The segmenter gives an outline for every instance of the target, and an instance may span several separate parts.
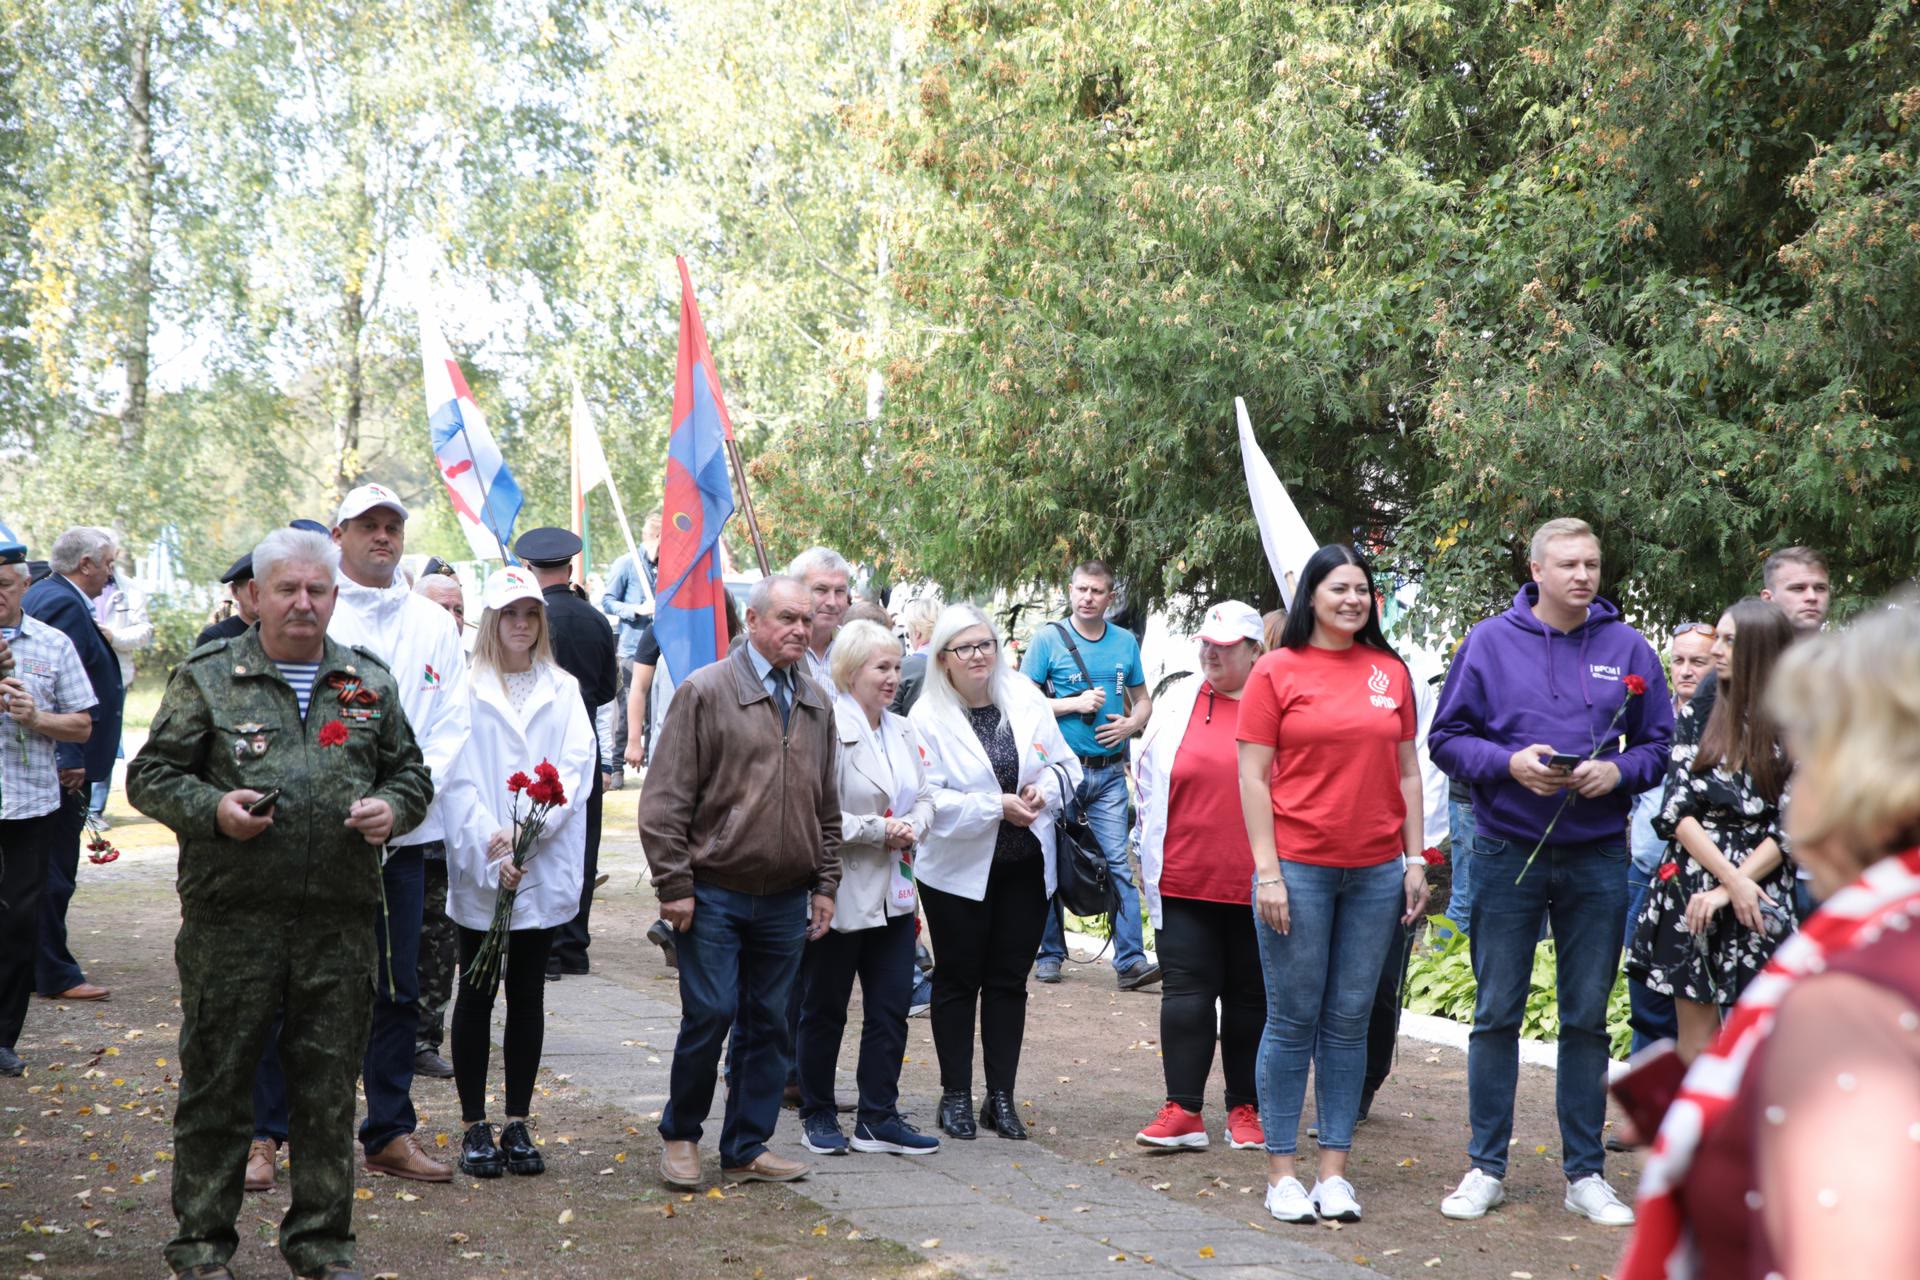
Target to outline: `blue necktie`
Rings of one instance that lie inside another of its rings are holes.
[[[784,734],[790,726],[791,700],[791,672],[785,668],[770,668],[770,673],[774,683],[774,699],[779,710]]]

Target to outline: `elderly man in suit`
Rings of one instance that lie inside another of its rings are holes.
[[[66,917],[74,891],[91,784],[110,779],[121,732],[124,692],[119,660],[95,620],[92,604],[111,580],[120,549],[115,534],[108,529],[80,525],[58,536],[49,555],[51,573],[28,589],[22,602],[25,613],[63,632],[72,644],[91,684],[96,703],[90,711],[92,730],[84,742],[62,742],[55,748],[61,791],[60,814],[46,847],[47,865],[39,915],[39,942],[35,965],[35,990],[44,997],[67,1000],[105,1000],[111,992],[89,981],[67,945]]]

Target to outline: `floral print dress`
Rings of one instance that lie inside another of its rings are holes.
[[[1729,904],[1716,913],[1702,949],[1686,926],[1686,908],[1694,894],[1719,887],[1719,880],[1675,840],[1681,820],[1692,816],[1723,855],[1737,867],[1770,837],[1789,852],[1778,802],[1770,802],[1756,790],[1750,774],[1718,765],[1702,775],[1692,772],[1705,723],[1690,704],[1679,711],[1662,807],[1651,826],[1669,844],[1637,921],[1626,963],[1627,973],[1657,992],[1700,1003],[1730,1005],[1765,965],[1781,941],[1796,926],[1794,890],[1795,866],[1789,855],[1758,884],[1784,914],[1787,923],[1778,937],[1749,929],[1738,920]]]

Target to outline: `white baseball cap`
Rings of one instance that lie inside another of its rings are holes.
[[[371,483],[356,487],[346,495],[337,513],[333,527],[338,528],[349,520],[377,507],[387,507],[396,510],[403,520],[409,518],[409,511],[394,493],[382,485]]]
[[[1218,645],[1229,645],[1249,640],[1256,641],[1263,639],[1264,626],[1261,614],[1251,606],[1239,600],[1228,600],[1214,605],[1207,610],[1197,638]]]
[[[528,570],[514,565],[494,571],[487,579],[482,594],[482,608],[498,610],[515,601],[524,600],[545,601],[536,579]]]

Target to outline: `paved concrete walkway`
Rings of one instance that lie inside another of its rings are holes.
[[[970,1280],[1016,1276],[1071,1280],[1127,1274],[1117,1263],[1151,1263],[1167,1274],[1199,1280],[1365,1280],[1379,1275],[1286,1238],[1279,1223],[1269,1232],[1167,1198],[1126,1178],[1055,1155],[1036,1142],[1008,1143],[988,1133],[973,1143],[948,1140],[937,1154],[916,1158],[861,1155],[813,1158],[800,1147],[796,1113],[785,1111],[774,1142],[780,1152],[813,1160],[817,1172],[793,1189],[860,1229],[903,1243],[949,1271]],[[569,1077],[571,1084],[644,1118],[664,1107],[679,1013],[675,1004],[605,979],[586,976],[548,986],[544,1067]],[[930,1131],[936,1098],[904,1098],[903,1103]],[[719,1095],[704,1146],[711,1152],[720,1126]],[[1258,1201],[1248,1196],[1250,1210],[1268,1223]],[[717,1157],[708,1154],[707,1171],[717,1177]]]

